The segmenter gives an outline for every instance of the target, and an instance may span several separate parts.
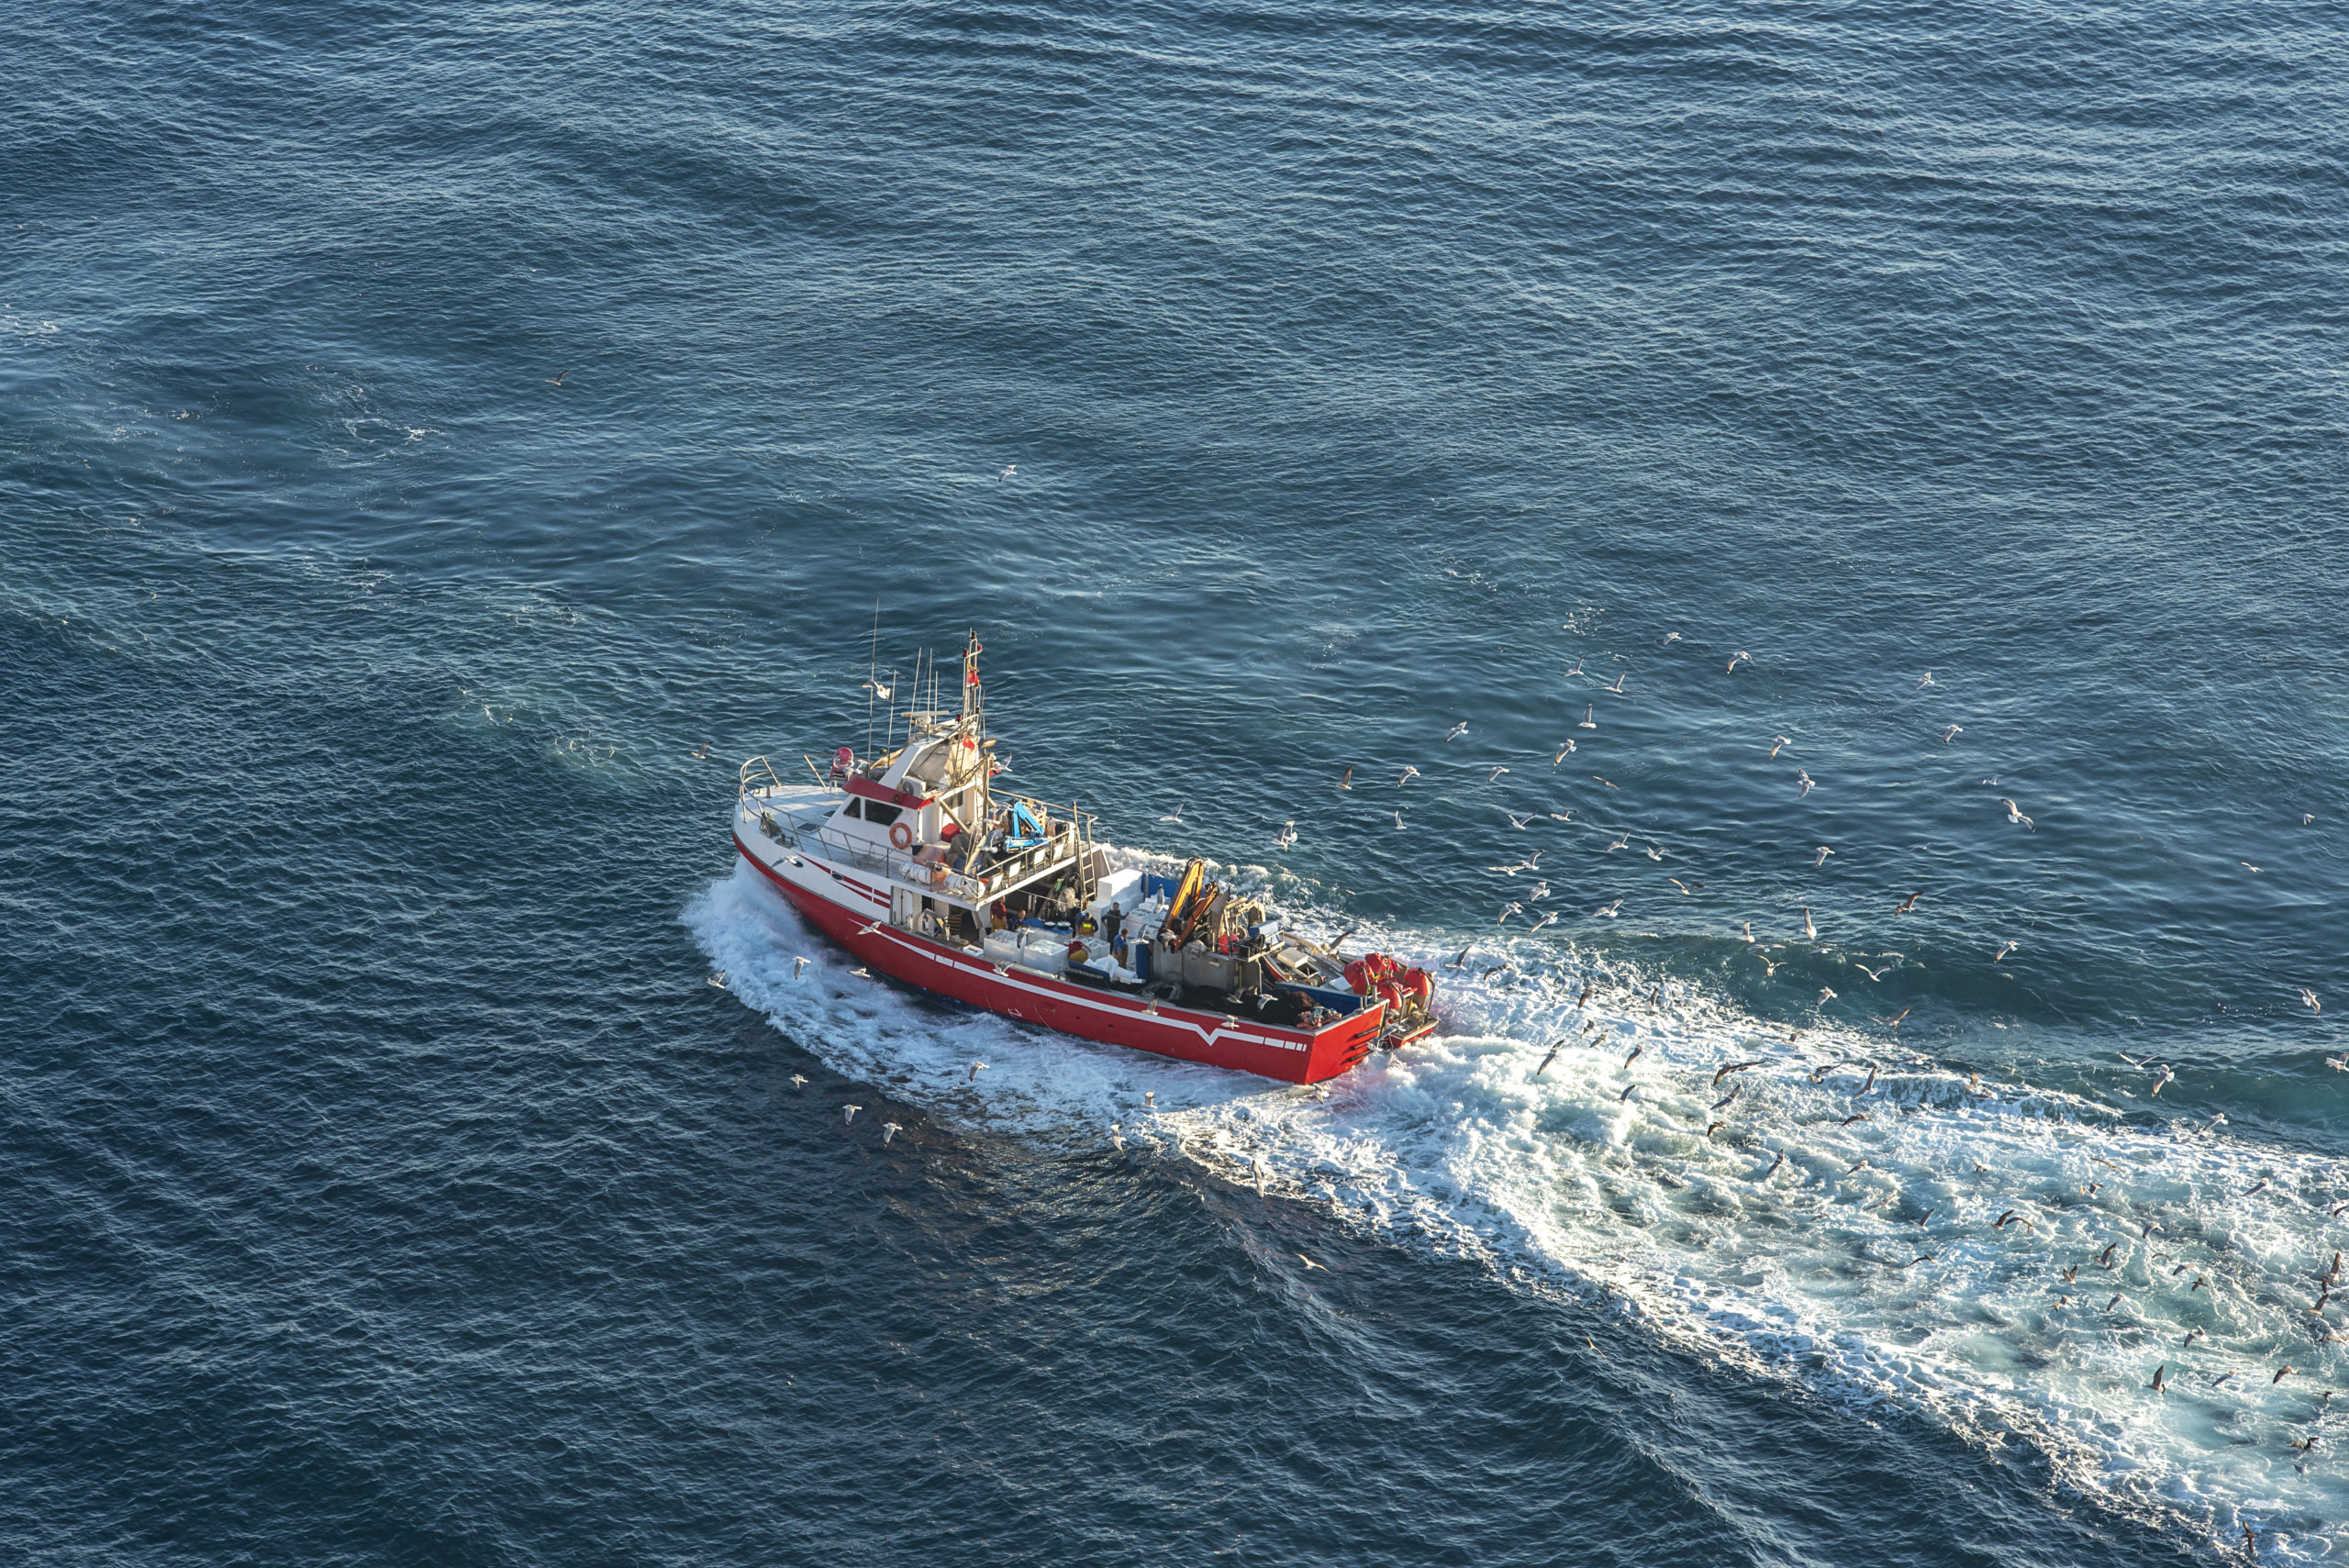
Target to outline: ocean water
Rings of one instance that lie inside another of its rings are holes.
[[[0,1163],[0,1556],[18,1562],[2041,1564],[2349,1559],[2349,1301],[2326,1298],[2349,1203],[2346,833],[2349,66],[2338,7],[1818,4],[1565,8],[613,6],[425,12],[366,6],[34,4],[0,55],[0,1073],[9,1157]],[[865,682],[975,631],[1015,783],[1085,806],[1136,862],[1202,853],[1317,930],[1438,965],[1443,1035],[1313,1093],[1067,1040],[873,982],[729,862],[735,764],[864,743]]]

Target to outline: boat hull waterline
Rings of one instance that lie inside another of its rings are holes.
[[[1337,1076],[1361,1062],[1377,1042],[1386,1020],[1376,1005],[1319,1030],[1282,1029],[1218,1013],[1102,991],[985,958],[891,925],[888,887],[854,872],[789,853],[763,858],[737,831],[733,840],[739,854],[817,929],[872,970],[925,991],[1078,1038],[1304,1084]]]

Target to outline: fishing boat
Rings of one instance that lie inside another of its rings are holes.
[[[808,782],[786,781],[763,755],[741,764],[731,834],[738,854],[806,917],[872,971],[933,994],[1080,1038],[1297,1083],[1318,1082],[1349,1071],[1374,1051],[1404,1046],[1434,1031],[1431,978],[1382,952],[1351,958],[1285,927],[1279,912],[1192,859],[1178,874],[1113,865],[1091,813],[996,789],[996,776],[1008,771],[987,729],[975,637],[960,657],[959,700],[948,710],[934,670],[876,746],[868,728],[865,758],[843,744],[826,761],[804,756]],[[867,683],[885,702],[890,687]]]

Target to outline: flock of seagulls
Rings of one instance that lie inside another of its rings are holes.
[[[1603,852],[1637,848],[1651,862],[1664,862],[1670,853],[1661,842],[1631,828],[1608,833],[1576,817],[1574,806],[1521,812],[1497,802],[1495,806],[1512,832],[1531,832],[1547,821],[1603,836]],[[1750,920],[1742,922],[1743,938],[1762,965],[1766,984],[1783,965],[1785,944],[1757,940]],[[1566,676],[1593,681],[1598,693],[1628,696],[1628,667],[1603,684],[1585,671],[1586,659],[1577,659]],[[2036,819],[2012,796],[1998,796],[1998,804],[2008,824],[2036,834]],[[1821,784],[1802,765],[1797,765],[1791,778],[1797,800],[1806,800]],[[1665,875],[1663,880],[1681,897],[1698,897],[1707,884],[1685,875]],[[1541,850],[1518,862],[1492,863],[1487,871],[1512,876],[1537,867]],[[1620,918],[1631,894],[1591,907],[1585,919]],[[1917,913],[1922,890],[1895,894],[1890,912],[1898,917]],[[1486,769],[1485,785],[1491,787],[1514,771],[1510,763],[1488,760],[1472,764]],[[2001,965],[2021,948],[2019,941],[2001,938],[1987,954],[1990,964]],[[1772,733],[1766,742],[1766,759],[1776,761],[1797,742],[1785,733]],[[1802,909],[1801,940],[1818,947],[1820,931],[1809,907]],[[1418,765],[1406,762],[1396,775],[1394,788],[1402,791],[1424,776]],[[1894,962],[1876,968],[1856,964],[1872,984],[1907,961],[1898,953],[1886,953]],[[1752,653],[1739,649],[1725,661],[1725,677],[1753,665]],[[1275,847],[1286,851],[1299,840],[1293,818],[1280,824]],[[1839,851],[1830,843],[1814,845],[1810,871],[1820,871]],[[1964,725],[1949,721],[1936,729],[1942,746],[1953,745],[1965,731]],[[1551,752],[1553,773],[1576,749],[1576,741],[1567,738]],[[1471,722],[1462,718],[1442,732],[1442,745],[1471,735]],[[1543,911],[1528,915],[1531,930],[1561,923],[1564,916]],[[1354,793],[1357,766],[1348,763],[1334,784],[1338,791]],[[1944,689],[1929,669],[1917,677],[1915,690],[1940,693]],[[1411,825],[1401,806],[1387,807],[1394,830],[1409,831]],[[1501,907],[1497,923],[1506,924],[1511,914],[1527,912],[1527,901],[1512,900]],[[1597,730],[1596,702],[1589,702],[1577,729]],[[1602,788],[1620,792],[1620,785],[1595,773],[1590,781]],[[2301,999],[2314,1010],[2321,1006],[2312,992],[2302,986]],[[1546,881],[1530,897],[1537,904],[1550,894]],[[1677,632],[1664,636],[1663,648],[1685,641]],[[1837,995],[1831,987],[1823,987],[1820,1004]],[[2302,814],[2303,826],[2313,823],[2313,814]],[[1762,950],[1775,947],[1782,957]]]

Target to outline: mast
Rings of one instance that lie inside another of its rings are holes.
[[[984,712],[984,695],[976,660],[983,648],[973,630],[968,630],[963,662],[962,720],[964,738],[972,741],[976,762],[979,787],[977,820],[981,832],[993,819],[991,784],[994,762],[992,752],[987,749]]]

